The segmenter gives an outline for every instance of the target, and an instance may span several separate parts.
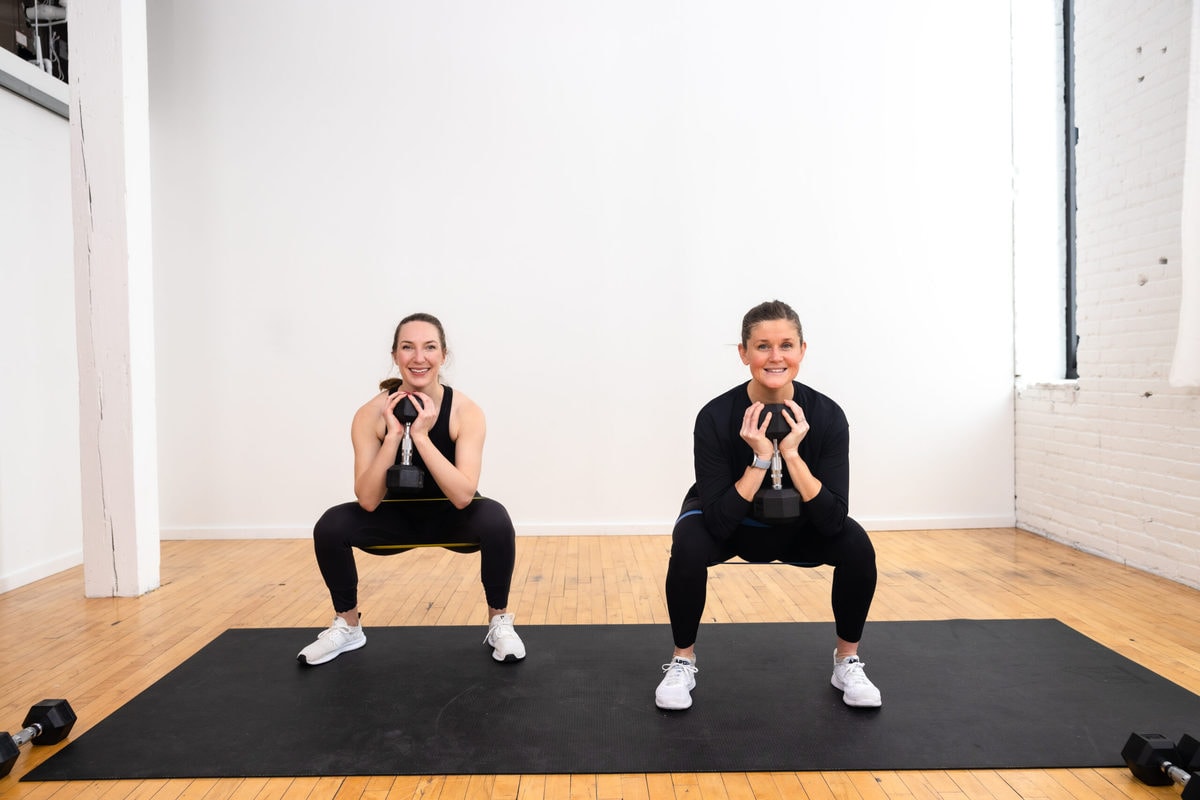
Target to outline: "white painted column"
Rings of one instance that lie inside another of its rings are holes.
[[[80,432],[85,592],[88,597],[137,596],[159,586],[159,531],[151,231],[147,55],[145,0],[88,0],[68,3],[70,39],[70,119],[80,405]]]

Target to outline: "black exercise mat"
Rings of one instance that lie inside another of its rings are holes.
[[[33,781],[264,776],[859,770],[1121,767],[1120,751],[1130,731],[1157,732],[1175,739],[1200,723],[1200,698],[1054,620],[870,622],[861,651],[869,674],[882,691],[885,706],[878,710],[850,709],[829,682],[834,631],[827,623],[708,624],[701,627],[695,705],[686,712],[663,712],[654,707],[653,694],[671,647],[667,625],[559,625],[518,627],[531,655],[518,665],[493,663],[480,626],[367,628],[368,646],[317,667],[299,666],[293,655],[314,637],[316,629],[235,629],[227,631],[186,662],[23,777]]]

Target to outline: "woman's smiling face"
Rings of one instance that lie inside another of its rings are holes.
[[[799,330],[793,322],[785,319],[764,320],[754,325],[746,342],[739,344],[739,354],[744,362],[750,369],[752,379],[770,393],[782,391],[795,379],[806,349],[806,343],[802,341]]]
[[[407,390],[422,390],[436,383],[439,370],[445,356],[441,343],[440,333],[435,325],[422,321],[411,321],[402,325],[397,335],[397,344],[392,356],[399,369],[403,386]]]

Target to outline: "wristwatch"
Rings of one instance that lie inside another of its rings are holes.
[[[751,468],[762,469],[770,469],[772,465],[772,459],[762,459],[758,457],[756,453],[753,455],[753,459],[750,465]]]

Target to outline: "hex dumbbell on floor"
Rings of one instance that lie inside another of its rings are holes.
[[[1134,777],[1149,785],[1163,786],[1178,783],[1184,787],[1181,796],[1182,800],[1200,800],[1200,778],[1194,770],[1200,769],[1200,742],[1189,735],[1182,737],[1179,744],[1159,734],[1142,734],[1132,733],[1122,751],[1122,756]]]
[[[76,720],[76,715],[66,699],[46,699],[33,705],[22,723],[23,729],[14,735],[0,731],[0,777],[6,776],[12,769],[18,758],[20,745],[30,742],[35,745],[49,745],[58,743],[67,737]]]

